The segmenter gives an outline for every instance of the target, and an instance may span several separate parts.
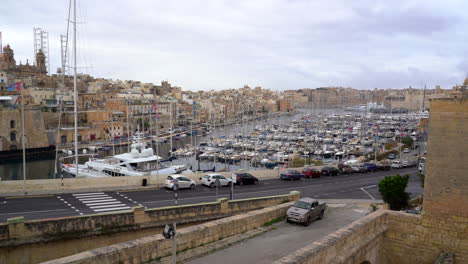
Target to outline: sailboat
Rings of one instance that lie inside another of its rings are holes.
[[[92,158],[83,164],[79,164],[78,157],[79,157],[78,148],[78,124],[77,120],[78,108],[77,101],[78,97],[77,86],[77,65],[76,60],[77,56],[76,35],[76,0],[73,3],[73,49],[74,62],[73,70],[74,80],[73,84],[74,98],[74,156],[75,160],[74,163],[62,163],[62,173],[72,177],[93,177],[91,178],[102,177],[131,176],[142,176],[164,174],[172,174],[180,172],[187,169],[188,165],[183,165],[167,167],[160,163],[161,157],[154,154],[153,148],[146,148],[146,143],[144,143],[142,134],[135,134],[132,141],[129,152],[99,159]]]

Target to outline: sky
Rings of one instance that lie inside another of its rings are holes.
[[[164,80],[188,90],[216,90],[242,87],[247,84],[252,87],[259,86],[273,90],[282,90],[331,86],[353,87],[358,89],[419,87],[441,85],[443,89],[462,83],[468,71],[468,1],[462,0],[229,0],[77,0],[77,62],[80,72],[99,77],[157,83]],[[38,26],[49,33],[51,71],[55,73],[60,64],[60,35],[67,32],[68,0],[2,0],[0,7],[0,30],[3,34],[3,45],[9,43],[14,50],[17,62],[33,61],[33,28]]]

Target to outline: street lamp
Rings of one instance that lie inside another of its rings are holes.
[[[177,247],[176,238],[177,234],[176,229],[176,224],[175,219],[172,224],[166,224],[162,234],[166,239],[171,239],[172,237],[172,264],[176,264],[177,260],[176,253],[177,255]],[[174,201],[176,206],[178,205],[177,198],[177,192],[179,188],[178,181],[176,177],[173,181]]]

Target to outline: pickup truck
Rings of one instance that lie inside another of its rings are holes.
[[[303,224],[304,226],[308,226],[313,220],[318,219],[323,219],[324,215],[327,205],[324,203],[312,198],[305,197],[297,201],[288,209],[286,218],[287,222],[294,222]]]

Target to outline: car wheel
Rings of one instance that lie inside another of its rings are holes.
[[[254,185],[257,185],[258,184],[258,180],[255,180],[254,183]]]
[[[242,185],[240,186],[244,185],[244,182],[243,181],[239,181],[239,185]]]
[[[214,182],[213,184],[212,182],[210,185],[210,188],[214,188],[215,186]]]
[[[308,217],[307,218],[304,223],[304,226],[309,226],[311,223],[311,217],[310,216]]]
[[[324,211],[322,210],[318,218],[320,220],[322,220],[324,216]]]
[[[233,182],[228,182],[227,186],[230,187],[231,187],[232,183]]]
[[[195,184],[191,184],[190,187],[190,189],[193,189],[191,190],[195,189]]]
[[[175,184],[172,188],[173,191],[176,191],[176,187]]]

